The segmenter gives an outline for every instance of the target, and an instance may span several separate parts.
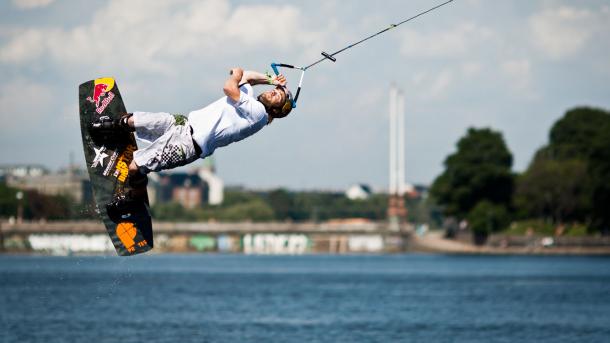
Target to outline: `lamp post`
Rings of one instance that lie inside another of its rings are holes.
[[[23,197],[23,193],[22,191],[18,191],[16,194],[16,199],[18,200],[17,217],[17,223],[21,224],[22,223],[23,215],[23,206],[22,201]]]

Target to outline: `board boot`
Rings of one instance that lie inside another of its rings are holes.
[[[124,113],[118,119],[113,119],[109,116],[104,115],[94,119],[89,125],[88,130],[92,139],[96,144],[105,145],[117,145],[128,143],[126,137],[129,137],[129,133],[136,131],[128,125],[128,121],[132,114],[130,113]]]
[[[113,222],[118,223],[126,219],[130,219],[133,213],[140,213],[147,210],[146,205],[148,201],[146,187],[148,183],[147,175],[137,172],[129,176],[127,184],[129,188],[126,192],[120,192],[115,195],[111,202],[105,205],[108,215]]]

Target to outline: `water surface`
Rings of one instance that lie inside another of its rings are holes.
[[[361,342],[601,342],[610,340],[610,257],[462,256],[420,255],[359,256],[255,256],[233,255],[148,255],[129,258],[109,257],[56,257],[0,255],[0,342]]]

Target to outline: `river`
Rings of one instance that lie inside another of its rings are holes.
[[[305,256],[149,255],[126,258],[100,256],[96,257],[0,256],[0,342],[363,342],[607,342],[610,338],[610,257],[397,255]]]

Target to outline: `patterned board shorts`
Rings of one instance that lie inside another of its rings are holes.
[[[136,137],[151,144],[144,148],[139,149],[134,152],[134,159],[141,172],[146,173],[183,166],[199,158],[196,152],[196,148],[193,141],[191,128],[186,117],[179,115],[172,115],[168,113],[133,112]]]

